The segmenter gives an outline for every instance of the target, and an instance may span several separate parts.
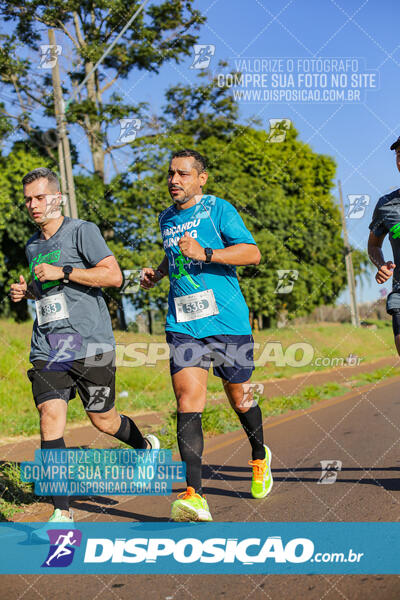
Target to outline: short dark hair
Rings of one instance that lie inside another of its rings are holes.
[[[198,152],[194,150],[190,149],[184,149],[174,153],[171,157],[170,162],[175,158],[186,157],[193,157],[195,160],[193,165],[199,173],[207,171],[207,167],[208,167],[206,158]]]
[[[59,191],[59,181],[56,173],[55,173],[49,169],[44,167],[40,167],[33,170],[27,173],[22,179],[22,185],[24,186],[38,179],[43,178],[47,179],[48,182],[56,186]]]

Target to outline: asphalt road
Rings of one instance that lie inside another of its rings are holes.
[[[400,379],[396,378],[380,385],[369,385],[341,397],[318,403],[308,410],[289,413],[265,421],[265,440],[272,450],[274,485],[272,492],[266,499],[257,501],[250,497],[249,444],[241,431],[223,435],[208,441],[205,448],[203,473],[205,491],[214,521],[398,521],[400,516]],[[363,599],[395,600],[400,597],[400,577],[370,575],[313,575],[267,575],[252,576],[154,575],[104,575],[0,576],[0,598],[10,600],[25,598],[47,600],[56,598],[79,600],[111,599],[164,600],[202,600],[206,597],[254,600],[296,599],[345,600]],[[172,498],[162,497],[122,499],[103,498],[95,504],[82,499],[74,501],[76,520],[99,521],[135,521],[168,520]],[[334,484],[319,485],[322,460],[341,461],[342,467]]]

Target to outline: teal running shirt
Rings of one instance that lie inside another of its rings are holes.
[[[181,254],[178,244],[180,238],[187,232],[205,248],[220,249],[241,243],[255,244],[254,238],[248,230],[238,212],[229,202],[211,195],[203,195],[197,204],[187,209],[178,210],[173,204],[159,215],[159,223],[165,252],[168,259],[170,286],[166,324],[166,331],[182,332],[197,338],[224,334],[237,335],[251,334],[248,309],[241,291],[234,266],[191,260]],[[214,307],[213,314],[202,316],[211,310],[210,305]]]

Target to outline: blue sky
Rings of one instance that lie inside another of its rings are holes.
[[[353,74],[367,73],[367,90],[360,90],[360,101],[316,102],[314,98],[305,102],[283,101],[239,101],[240,113],[243,120],[255,115],[269,128],[269,118],[289,118],[298,131],[300,139],[310,144],[314,151],[331,155],[337,163],[337,177],[342,183],[345,200],[348,194],[370,196],[370,203],[361,218],[347,220],[350,239],[353,246],[365,249],[369,232],[368,227],[374,206],[379,196],[400,186],[400,176],[395,167],[394,154],[388,148],[400,134],[400,114],[398,108],[398,88],[400,57],[400,46],[398,39],[399,4],[396,0],[216,0],[196,0],[195,5],[208,19],[201,28],[198,43],[216,47],[210,62],[210,69],[215,72],[219,60],[227,60],[232,67],[237,60],[248,59],[254,68],[257,59],[280,59],[284,73],[288,73],[288,59],[292,59],[295,66],[293,73],[294,77],[304,76],[304,66],[309,60],[326,59],[331,66],[333,59],[352,60],[358,67],[346,71],[348,82]],[[172,84],[194,82],[199,71],[191,67],[194,53],[178,65],[172,63],[164,65],[159,74],[133,71],[127,81],[121,81],[116,90],[122,93],[126,102],[148,102],[150,112],[158,113],[164,102],[164,90]],[[357,285],[359,302],[379,298],[379,288],[371,275],[370,282],[361,289]],[[71,128],[71,134],[74,141],[85,154],[81,131]],[[117,159],[122,163],[130,161],[129,150],[118,151]],[[389,242],[384,242],[385,255],[391,259]],[[43,29],[43,43],[48,43],[47,34]],[[299,85],[297,79],[295,89],[306,89],[303,84]],[[338,301],[347,301],[347,290]],[[270,89],[272,73],[268,73],[268,86]],[[118,138],[119,127],[111,132]],[[63,47],[63,54],[69,52],[68,45]],[[58,41],[66,44],[58,32]],[[313,89],[323,87],[318,83]],[[327,73],[329,83],[331,74]],[[345,92],[351,87],[347,84]]]

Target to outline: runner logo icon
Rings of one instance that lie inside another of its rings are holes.
[[[194,44],[194,52],[195,54],[193,62],[190,68],[193,69],[204,69],[208,68],[212,57],[215,53],[215,45],[209,44]]]
[[[290,269],[288,270],[277,270],[278,278],[277,287],[276,285],[275,293],[280,294],[286,294],[291,292],[293,288],[295,282],[298,278],[299,274],[297,270]]]
[[[80,546],[82,538],[82,531],[75,529],[51,529],[47,531],[48,537],[49,535],[50,546],[48,554],[44,562],[41,566],[44,567],[52,567],[57,568],[69,566],[72,562],[75,552],[75,548]]]
[[[322,471],[318,484],[332,484],[336,481],[338,473],[342,468],[342,461],[338,460],[321,460],[320,462]]]
[[[71,368],[75,355],[75,351],[79,351],[82,345],[82,338],[80,334],[60,333],[54,333],[52,334],[48,334],[48,340],[51,347],[49,355],[49,361],[46,365],[45,370],[66,371]]]
[[[103,410],[111,391],[110,387],[104,386],[88,386],[90,397],[89,401],[87,405],[87,410],[94,411],[99,411]]]
[[[62,45],[40,45],[40,63],[38,68],[43,69],[52,69],[57,63],[58,58],[62,53]]]
[[[134,118],[125,118],[119,120],[120,126],[120,134],[117,143],[121,142],[128,143],[133,142],[136,138],[137,133],[141,127],[141,120]]]
[[[370,201],[370,196],[366,194],[361,195],[351,194],[347,196],[349,203],[347,214],[347,218],[358,219],[362,218],[368,205]]]

